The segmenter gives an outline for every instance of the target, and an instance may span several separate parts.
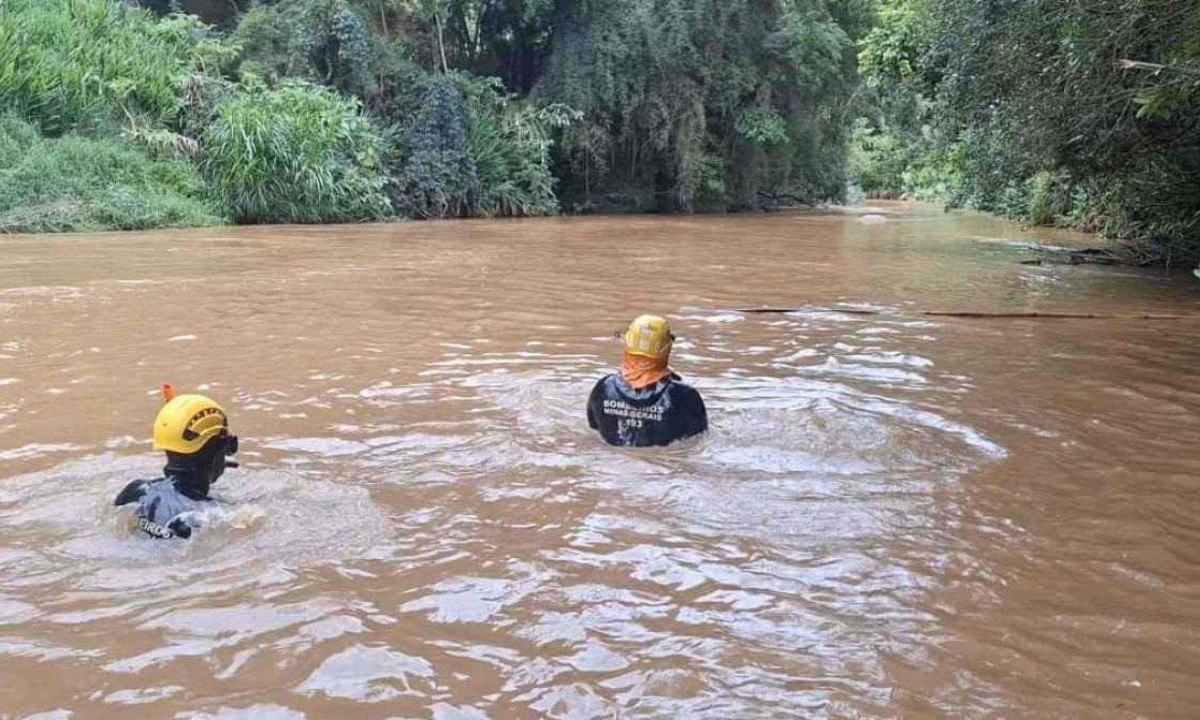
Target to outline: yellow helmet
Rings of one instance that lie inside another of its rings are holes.
[[[666,358],[670,353],[674,339],[669,321],[661,316],[651,315],[641,315],[633,321],[624,335],[624,343],[625,349],[629,354],[658,359]]]
[[[179,395],[168,400],[159,411],[154,424],[153,441],[154,449],[186,454],[194,454],[201,450],[210,439],[228,432],[228,421],[224,410],[210,398],[199,395]]]

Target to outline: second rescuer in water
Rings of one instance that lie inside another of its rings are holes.
[[[164,539],[188,538],[201,526],[206,506],[212,501],[207,492],[228,467],[238,467],[226,457],[237,453],[238,438],[230,434],[227,417],[223,409],[211,399],[200,395],[182,395],[175,397],[169,385],[163,387],[165,403],[156,417],[153,434],[154,448],[165,451],[168,460],[161,479],[134,481],[124,488],[114,501],[115,506],[132,505],[137,530],[147,536]]]
[[[678,440],[705,432],[708,427],[706,408],[699,393],[670,369],[668,362],[674,339],[669,322],[660,316],[642,315],[634,320],[624,335],[624,355],[620,372],[608,375],[597,383],[591,394],[587,409],[588,422],[609,444],[621,446],[663,446]]]

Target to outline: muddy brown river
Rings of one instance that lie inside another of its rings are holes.
[[[1200,285],[1189,275],[1115,268],[1022,265],[1026,242],[1083,243],[1076,237],[1030,232],[994,219],[889,204],[837,212],[730,217],[545,219],[336,227],[256,227],[135,234],[0,238],[0,719],[651,718],[1197,718],[1200,707]],[[148,438],[163,381],[223,402],[242,441],[241,465],[219,481],[210,524],[191,543],[137,539],[109,503],[123,484],[161,470]],[[587,428],[583,409],[591,385],[620,359],[613,333],[641,311],[669,315],[679,336],[672,365],[707,398],[711,433],[663,450],[608,449]],[[1123,317],[1089,320],[928,317],[921,310],[1088,312]],[[1182,313],[1184,320],[1141,320],[1139,313]],[[751,314],[746,307],[795,308],[795,313]]]

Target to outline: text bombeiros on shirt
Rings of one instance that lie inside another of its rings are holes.
[[[642,408],[636,408],[622,401],[616,400],[603,400],[603,411],[607,415],[632,419],[661,422],[663,418],[664,408],[658,404]]]

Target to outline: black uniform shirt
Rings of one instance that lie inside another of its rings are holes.
[[[674,374],[654,385],[640,390],[634,389],[617,373],[606,376],[596,384],[589,399],[587,410],[589,426],[598,431],[606,442],[612,445],[641,447],[650,446],[664,446],[681,439],[705,432],[708,426],[706,409],[700,394]]]

